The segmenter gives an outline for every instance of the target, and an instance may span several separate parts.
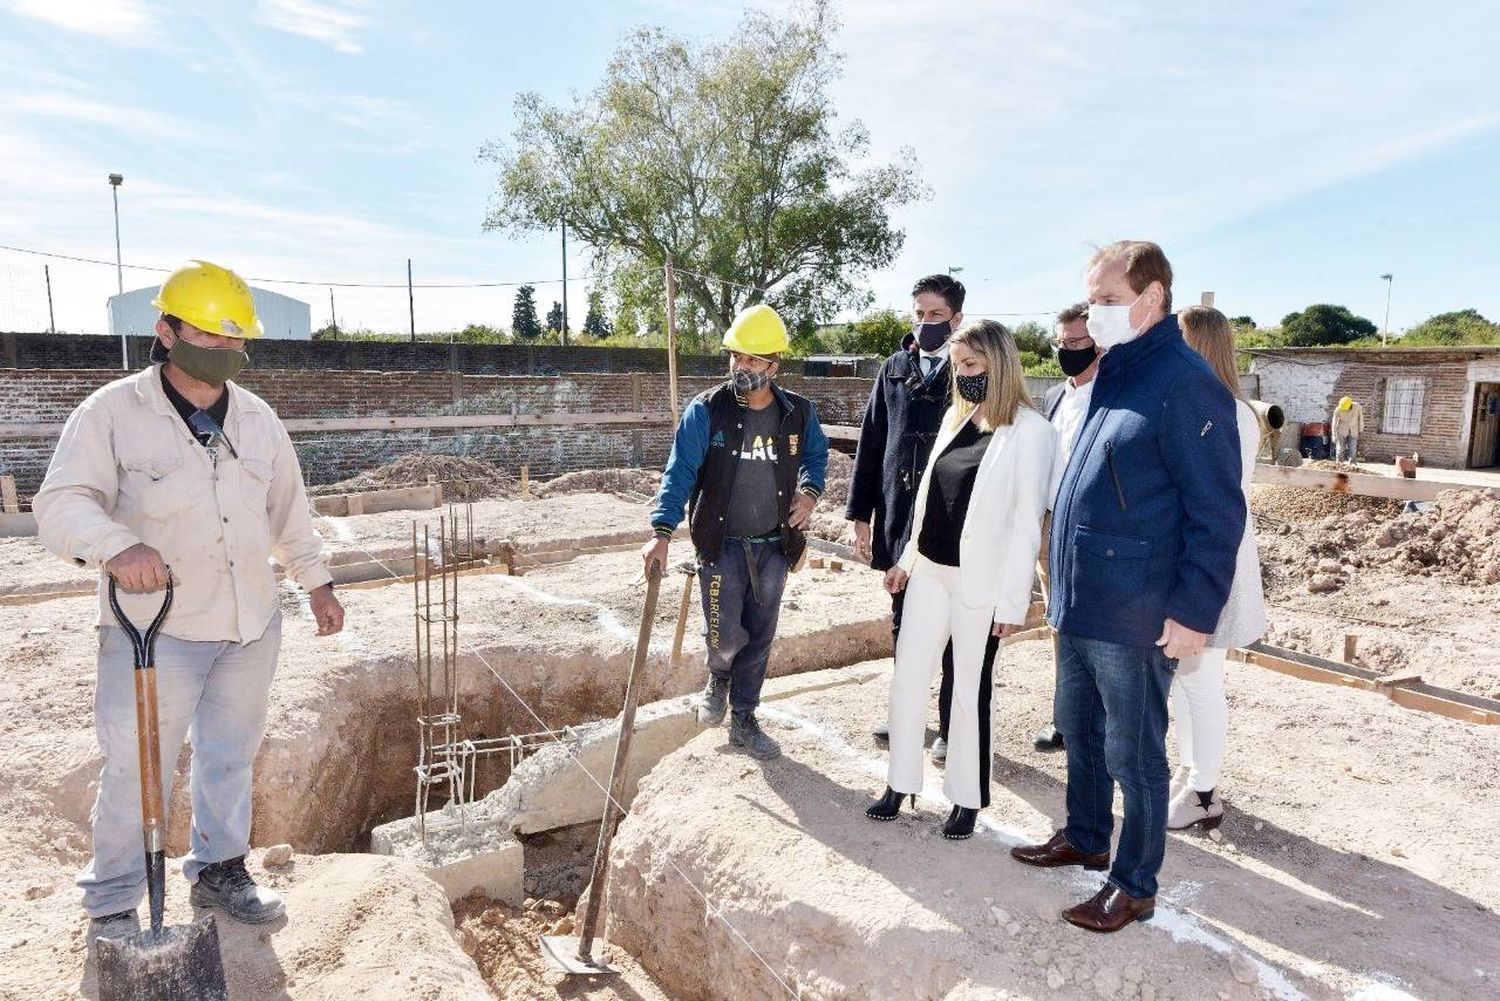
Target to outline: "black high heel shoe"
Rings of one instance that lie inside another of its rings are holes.
[[[897,793],[887,787],[883,796],[865,811],[867,817],[875,820],[884,821],[894,820],[899,813],[902,801],[909,796],[912,809],[916,810],[916,794]]]
[[[965,840],[972,836],[979,811],[975,809],[955,806],[942,828],[943,837],[950,840]]]

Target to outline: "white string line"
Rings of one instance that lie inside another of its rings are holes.
[[[628,811],[582,762],[575,750],[544,721],[531,706],[488,661],[480,651],[463,639],[459,639],[465,644],[467,651],[478,659],[535,721],[542,730],[553,734],[553,740],[563,748],[573,762],[619,811],[622,817]],[[757,959],[791,998],[799,998],[800,994],[787,983],[739,930],[665,851],[662,856],[668,864],[701,899],[706,907]],[[358,537],[351,532],[343,541],[352,542],[363,553],[397,579],[401,576],[377,557],[362,546]],[[603,894],[603,887],[591,887],[591,894]],[[314,518],[326,521],[328,516],[320,515],[313,509]]]

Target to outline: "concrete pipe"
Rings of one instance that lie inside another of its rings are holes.
[[[1263,435],[1282,429],[1285,424],[1285,414],[1280,406],[1262,401],[1249,401],[1251,407],[1255,412],[1260,422]]]

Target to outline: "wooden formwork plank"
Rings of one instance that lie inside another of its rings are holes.
[[[1286,485],[1366,496],[1412,501],[1429,501],[1435,499],[1440,492],[1455,489],[1477,489],[1500,495],[1500,490],[1487,484],[1403,478],[1369,474],[1296,467],[1285,467],[1261,463],[1255,465],[1253,481],[1257,483]]]
[[[0,478],[0,511],[9,514],[20,514],[20,509],[14,476],[10,474],[2,474]]]

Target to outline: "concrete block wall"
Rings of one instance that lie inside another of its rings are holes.
[[[246,370],[240,383],[266,400],[284,418],[665,411],[669,409],[667,377],[654,373],[572,373],[553,377],[481,375],[431,371],[319,371],[259,368]],[[540,477],[579,469],[624,466],[661,466],[670,450],[672,431],[667,428],[634,428],[610,425],[423,431],[310,432],[295,435],[306,478],[313,484],[333,482],[415,451],[475,456],[514,470],[524,463]],[[89,393],[121,377],[116,369],[0,369],[0,423],[60,424]],[[867,380],[792,376],[782,379],[784,386],[812,397],[825,424],[858,424],[870,388]],[[45,474],[55,439],[0,440],[0,471],[16,476],[19,494],[29,499]],[[719,378],[689,377],[679,380],[683,405],[698,393],[719,383]]]

